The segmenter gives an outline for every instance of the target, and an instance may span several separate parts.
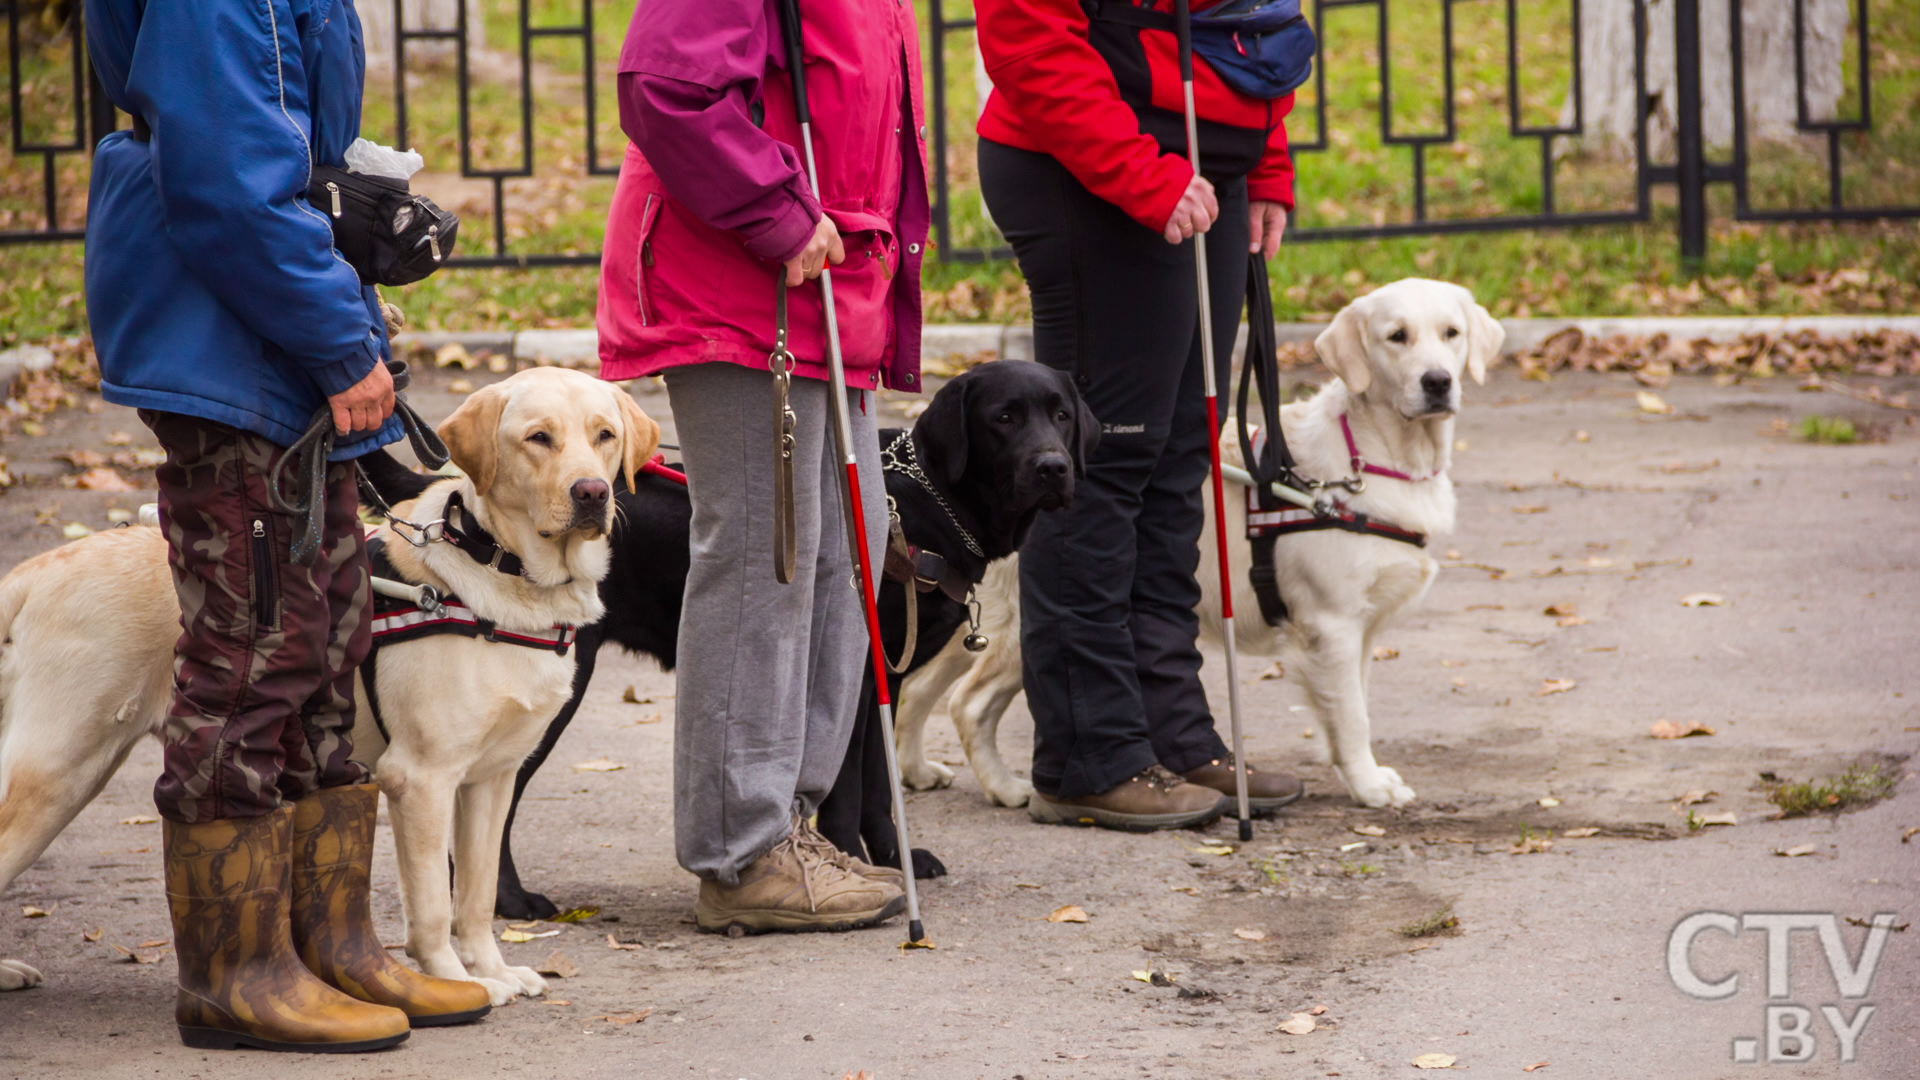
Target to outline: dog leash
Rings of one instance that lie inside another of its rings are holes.
[[[774,562],[776,580],[783,585],[793,582],[797,558],[797,534],[794,480],[797,417],[790,403],[791,375],[797,361],[789,349],[788,286],[784,267],[777,270],[776,332],[775,343],[767,363],[773,375],[774,395],[775,475]]]
[[[322,405],[315,413],[303,435],[285,451],[267,475],[269,499],[275,510],[300,517],[300,525],[290,551],[294,563],[310,566],[322,543],[326,508],[325,475],[336,437],[330,405]],[[399,417],[415,455],[430,469],[443,468],[450,456],[444,443],[405,400],[404,391],[411,381],[407,363],[395,359],[384,361],[392,378],[395,398],[394,414]],[[372,504],[386,511],[385,503],[361,474],[358,485],[363,498],[372,493]],[[290,497],[284,493],[284,475],[294,472],[294,494]]]

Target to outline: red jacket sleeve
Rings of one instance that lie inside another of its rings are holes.
[[[1093,193],[1157,232],[1163,228],[1194,174],[1185,157],[1161,153],[1156,139],[1140,131],[1137,116],[1123,100],[1108,64],[1087,39],[1088,18],[1076,0],[975,0],[978,41],[995,92],[1010,105],[1027,132]]]
[[[1295,171],[1290,152],[1285,118],[1291,111],[1295,100],[1294,95],[1290,94],[1274,103],[1275,114],[1266,152],[1261,162],[1248,176],[1248,191],[1250,200],[1276,202],[1285,207],[1291,218],[1295,207]]]

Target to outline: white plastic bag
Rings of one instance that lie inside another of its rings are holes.
[[[399,151],[361,138],[355,140],[345,152],[345,162],[350,172],[405,181],[425,166],[422,156],[416,150]]]

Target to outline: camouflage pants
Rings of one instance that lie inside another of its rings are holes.
[[[358,515],[355,463],[336,463],[327,469],[324,541],[311,567],[294,564],[289,553],[297,519],[273,510],[267,488],[270,470],[286,451],[263,438],[210,420],[144,409],[140,416],[169,455],[157,472],[160,516],[182,614],[182,633],[176,645],[174,698],[164,733],[164,767],[154,793],[159,813],[185,824],[262,815],[325,787],[365,782],[368,770],[350,759],[355,703],[354,673],[371,646],[370,573]]]

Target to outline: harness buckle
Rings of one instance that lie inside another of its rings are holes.
[[[418,523],[390,516],[388,520],[395,534],[415,548],[424,548],[433,543],[440,542],[445,539],[446,522],[444,518],[437,519],[424,523]]]

